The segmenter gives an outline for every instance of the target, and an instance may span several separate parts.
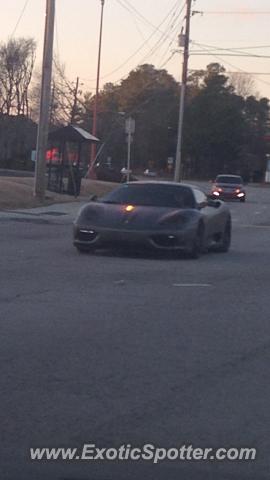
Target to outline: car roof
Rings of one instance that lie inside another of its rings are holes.
[[[129,185],[144,185],[142,184],[149,185],[167,185],[172,186],[187,187],[193,189],[200,189],[200,188],[194,185],[189,184],[180,182],[182,183],[180,183],[171,181],[162,181],[144,180],[138,180],[140,181],[128,182],[126,183]]]
[[[225,177],[238,178],[242,178],[241,175],[227,174],[218,174],[216,177],[216,178],[221,177]]]

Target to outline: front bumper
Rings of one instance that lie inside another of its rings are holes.
[[[239,193],[233,192],[219,192],[219,195],[217,195],[212,192],[211,195],[213,199],[228,200],[241,200],[241,198],[245,198],[246,195],[245,192],[237,192]]]
[[[164,230],[150,230],[146,231],[136,230],[125,230],[74,225],[74,239],[73,244],[76,246],[83,246],[91,248],[99,248],[112,246],[133,246],[150,248],[160,250],[173,250],[171,251],[186,250],[191,248],[196,234],[196,228],[192,227],[188,227],[182,231]]]

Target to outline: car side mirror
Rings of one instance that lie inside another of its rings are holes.
[[[97,201],[98,198],[97,195],[94,194],[90,196],[89,199],[90,202],[94,202]]]
[[[198,209],[200,210],[204,208],[208,205],[208,201],[204,201],[198,204]]]
[[[218,200],[216,200],[209,198],[208,198],[207,202],[207,206],[215,208],[219,208],[221,204],[222,203]]]

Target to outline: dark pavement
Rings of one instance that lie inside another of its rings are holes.
[[[270,398],[269,370],[270,350],[270,190],[252,187],[246,204],[231,204],[234,222],[232,250],[229,254],[208,254],[196,260],[151,257],[100,252],[94,255],[79,255],[72,246],[70,218],[41,216],[24,218],[0,216],[1,261],[0,282],[0,336],[1,382],[0,386],[1,448],[0,480],[230,480],[261,480],[269,478],[270,420],[269,410]],[[138,447],[150,442],[161,447],[177,447],[184,443],[200,447],[256,447],[259,457],[253,462],[162,462],[156,466],[149,462],[75,462],[54,461],[30,462],[29,447],[82,447],[84,443],[94,443],[100,447],[116,447],[128,443]]]

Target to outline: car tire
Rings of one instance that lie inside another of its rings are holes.
[[[216,248],[216,251],[220,253],[226,253],[229,251],[231,243],[231,219],[228,219],[225,225],[220,245]]]
[[[240,198],[240,202],[243,202],[241,203],[245,202],[246,198],[245,197],[241,197],[243,198]]]
[[[202,253],[204,248],[204,227],[202,223],[198,226],[198,227],[196,235],[193,241],[193,244],[191,250],[187,253],[189,253],[189,258],[194,259],[198,259]]]

